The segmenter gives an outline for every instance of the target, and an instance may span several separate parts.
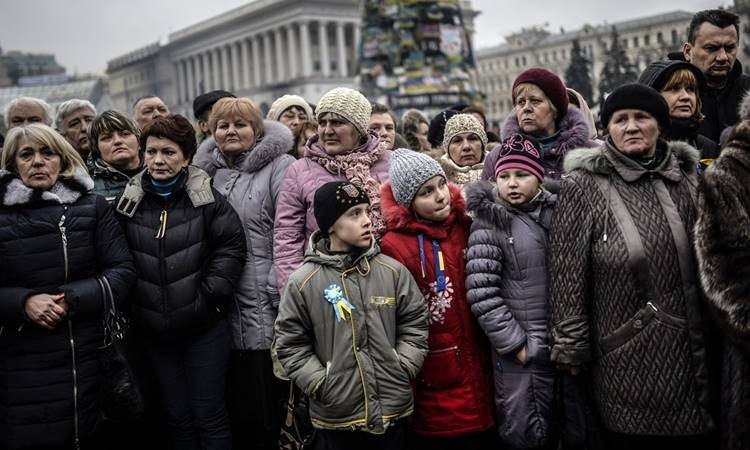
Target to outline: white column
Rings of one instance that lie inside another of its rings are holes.
[[[345,44],[345,23],[341,22],[336,22],[336,33],[338,56],[338,61],[337,66],[339,70],[339,74],[341,77],[345,77],[348,75],[348,71],[347,54]]]
[[[212,91],[211,83],[210,74],[210,66],[207,53],[203,52],[200,56],[202,69],[202,77],[204,92]]]
[[[195,97],[195,86],[194,69],[193,58],[189,56],[186,60],[187,84],[188,85],[187,94],[187,100],[190,101]]]
[[[253,78],[254,86],[257,87],[261,85],[260,77],[261,79],[259,51],[260,51],[258,40],[260,36],[256,35],[251,38],[252,55],[253,73]]]
[[[282,44],[282,28],[278,28],[274,30],[274,35],[276,58],[276,81],[279,82],[288,79],[288,74],[285,69],[285,65],[284,60]]]
[[[213,87],[215,90],[222,89],[221,74],[220,53],[220,49],[216,48],[211,51],[212,55],[212,60],[213,82]]]
[[[249,51],[250,53],[250,47],[246,38],[241,40],[241,49],[243,64],[243,88],[248,89],[251,87],[250,75],[251,65],[252,67]]]
[[[265,68],[265,77],[264,84],[269,84],[273,81],[272,62],[271,50],[270,41],[270,32],[267,32],[262,35],[263,39],[263,48]]]
[[[320,61],[321,67],[321,73],[323,77],[328,77],[330,74],[330,65],[328,49],[328,43],[327,28],[326,23],[320,21],[318,22],[319,38]]]
[[[309,26],[307,22],[302,22],[299,24],[300,30],[301,51],[302,69],[302,77],[310,77],[312,73],[311,52]]]
[[[223,45],[221,48],[222,70],[222,78],[223,84],[220,88],[226,90],[231,90],[231,84],[230,75],[231,77],[229,62],[229,49],[227,45]]]
[[[232,90],[236,90],[240,87],[241,83],[240,78],[240,67],[239,46],[237,42],[230,43],[231,52],[232,74],[232,83],[231,81]]]
[[[354,60],[357,61],[359,57],[360,45],[360,34],[361,32],[359,23],[353,23],[353,50]]]
[[[290,23],[286,26],[287,44],[287,48],[289,59],[289,78],[292,79],[296,78],[298,75],[297,46],[294,29],[294,25]]]
[[[181,61],[177,61],[174,65],[176,73],[176,94],[177,104],[182,103],[184,96],[184,81],[181,66],[182,65]]]

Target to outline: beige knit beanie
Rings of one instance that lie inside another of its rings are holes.
[[[334,113],[344,118],[354,125],[359,132],[363,136],[367,135],[367,131],[372,108],[370,103],[365,96],[358,91],[349,88],[339,87],[331,90],[324,94],[316,106],[315,115],[318,120],[325,113]]]
[[[481,123],[473,116],[469,114],[457,114],[449,119],[446,124],[443,142],[443,149],[447,152],[452,138],[461,133],[470,132],[477,134],[482,142],[485,149],[489,140]]]
[[[312,107],[300,96],[287,94],[275,100],[272,104],[267,114],[267,119],[275,121],[279,121],[280,118],[284,111],[293,106],[296,106],[302,109],[306,114],[309,120],[314,119]]]

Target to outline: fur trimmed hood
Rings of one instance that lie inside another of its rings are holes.
[[[573,150],[566,155],[564,163],[564,172],[569,173],[575,170],[581,170],[600,175],[609,175],[616,172],[628,182],[632,182],[649,172],[637,163],[616,150],[609,140],[603,146],[596,148],[585,148]],[[682,180],[682,172],[693,174],[696,170],[696,166],[700,159],[700,152],[685,142],[677,141],[669,141],[667,145],[668,155],[658,168],[654,170],[669,180],[678,181]]]
[[[530,212],[533,210],[537,210],[539,205],[550,205],[556,203],[557,196],[543,189],[541,194],[533,201],[522,206],[518,209],[509,205],[498,198],[496,186],[492,183],[488,181],[480,181],[468,184],[464,188],[466,199],[467,210],[472,213],[475,219],[491,225],[501,229],[509,229],[513,216],[522,211]]]
[[[742,100],[738,109],[739,119],[742,120],[750,120],[750,91],[745,93],[745,94]]]
[[[566,114],[558,124],[557,128],[560,132],[559,136],[549,153],[551,155],[557,155],[564,154],[571,150],[584,147],[590,147],[594,144],[591,139],[592,132],[582,112],[575,107],[571,107]],[[523,134],[520,128],[516,114],[512,112],[503,123],[501,130],[501,139],[504,141],[510,136],[514,134]]]
[[[442,240],[447,238],[454,224],[471,222],[470,218],[466,213],[465,201],[462,195],[461,188],[455,184],[449,183],[448,185],[451,197],[451,213],[445,221],[438,224],[418,220],[410,209],[397,203],[394,196],[391,183],[387,181],[381,189],[381,206],[386,217],[387,231],[407,232],[414,234],[422,233],[434,239]]]
[[[243,152],[235,163],[238,169],[248,173],[257,172],[279,156],[288,153],[293,145],[293,137],[289,128],[279,122],[263,120],[263,136],[250,151]],[[219,168],[228,168],[225,158],[216,145],[214,138],[210,137],[203,142],[198,149],[194,158],[193,164],[205,170],[209,175],[213,176]]]
[[[37,190],[27,187],[18,176],[5,170],[0,169],[0,203],[4,206],[14,206],[30,204],[38,201],[69,205],[74,203],[81,197],[94,188],[94,182],[84,168],[79,167],[73,176],[68,178],[59,177],[56,183],[49,189],[45,191]]]

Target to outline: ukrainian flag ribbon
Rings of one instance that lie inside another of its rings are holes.
[[[332,284],[324,290],[324,298],[332,305],[337,321],[346,320],[345,313],[349,313],[350,317],[352,314],[352,310],[356,308],[346,300],[343,294],[343,290],[338,284]]]

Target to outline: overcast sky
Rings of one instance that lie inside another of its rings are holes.
[[[0,46],[4,51],[13,50],[42,53],[54,53],[59,63],[66,67],[69,73],[104,72],[106,61],[127,52],[159,40],[164,42],[170,33],[206,19],[248,2],[248,0],[125,0],[121,1],[83,0],[3,0],[0,12]],[[727,0],[472,0],[474,7],[481,12],[476,21],[477,32],[475,46],[481,48],[500,43],[504,35],[528,26],[548,23],[551,31],[558,31],[561,26],[568,30],[575,29],[586,23],[597,24],[628,19],[680,9],[691,11],[732,4]]]

